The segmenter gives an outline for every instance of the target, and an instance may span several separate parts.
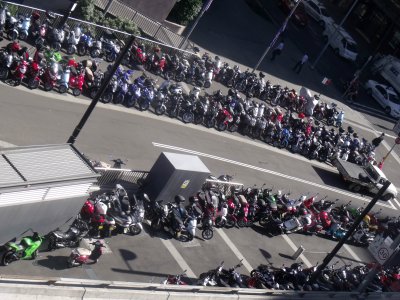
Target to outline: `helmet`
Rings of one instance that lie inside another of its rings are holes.
[[[347,129],[350,134],[354,132],[354,129],[350,126],[349,125]]]
[[[176,195],[174,199],[176,204],[184,203],[185,202],[185,198],[181,195]]]
[[[370,222],[370,216],[366,215],[363,219],[363,221],[367,224],[371,223]]]

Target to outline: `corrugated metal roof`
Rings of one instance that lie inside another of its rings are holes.
[[[66,179],[67,180],[74,179],[96,175],[94,169],[86,163],[75,149],[66,143],[65,145],[36,146],[7,149],[2,149],[0,152],[2,154],[0,162],[0,186],[13,186],[13,184],[24,183],[54,181]],[[17,173],[19,172],[23,178]],[[16,169],[15,171],[12,166]]]
[[[17,183],[21,183],[25,181],[21,178],[21,177],[12,167],[6,160],[3,156],[0,156],[0,185],[2,184]]]

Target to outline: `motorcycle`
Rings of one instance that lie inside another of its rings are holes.
[[[97,263],[99,259],[103,253],[103,249],[101,249],[106,247],[103,244],[100,240],[97,241],[89,244],[94,245],[94,246],[93,250],[86,249],[84,248],[79,248],[73,249],[67,261],[67,264],[69,268],[75,267],[76,266],[80,266],[84,264],[92,264]]]
[[[22,259],[22,260],[35,259],[38,254],[38,250],[42,243],[43,239],[37,232],[34,232],[32,236],[23,237],[19,243],[14,242],[10,241],[4,245],[5,252],[2,258],[2,265],[6,266],[15,261]]]
[[[50,251],[60,248],[71,247],[78,247],[82,239],[88,234],[89,228],[86,222],[81,219],[76,218],[69,229],[65,232],[57,230],[51,232],[45,237],[48,241],[48,245],[47,249]]]
[[[181,278],[186,275],[186,269],[183,273],[176,275],[168,275],[166,279],[162,282],[162,284],[167,285],[187,285],[189,284],[181,279]]]

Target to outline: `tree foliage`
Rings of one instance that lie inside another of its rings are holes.
[[[187,25],[190,21],[194,20],[199,13],[201,9],[203,4],[203,0],[179,0],[175,5],[171,11],[168,17],[168,20],[183,25]]]
[[[109,13],[105,18],[103,12],[97,9],[94,4],[94,0],[79,0],[78,7],[78,12],[79,16],[83,18],[86,21],[101,25],[107,27],[127,32],[136,35],[140,35],[140,32],[137,26],[131,21],[117,17],[111,16]]]

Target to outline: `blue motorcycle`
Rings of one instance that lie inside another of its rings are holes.
[[[281,136],[279,148],[286,148],[288,147],[290,142],[291,134],[290,130],[288,128],[284,128],[281,132]]]
[[[131,108],[129,107],[134,107],[137,101],[141,96],[141,88],[135,83],[128,85],[128,90],[125,96],[125,106]]]
[[[90,33],[86,33],[88,34],[82,34],[80,38],[79,42],[77,46],[77,51],[78,55],[83,56],[87,54],[90,48],[91,49],[93,45],[93,39]]]
[[[139,107],[141,111],[143,111],[148,110],[154,98],[154,91],[152,87],[145,87],[142,91],[141,98],[140,96],[139,103]]]
[[[120,104],[124,103],[125,97],[127,95],[130,78],[134,71],[130,70],[129,70],[120,74],[120,75],[117,80],[117,83],[118,87],[116,93],[113,98],[114,105],[115,104]]]

